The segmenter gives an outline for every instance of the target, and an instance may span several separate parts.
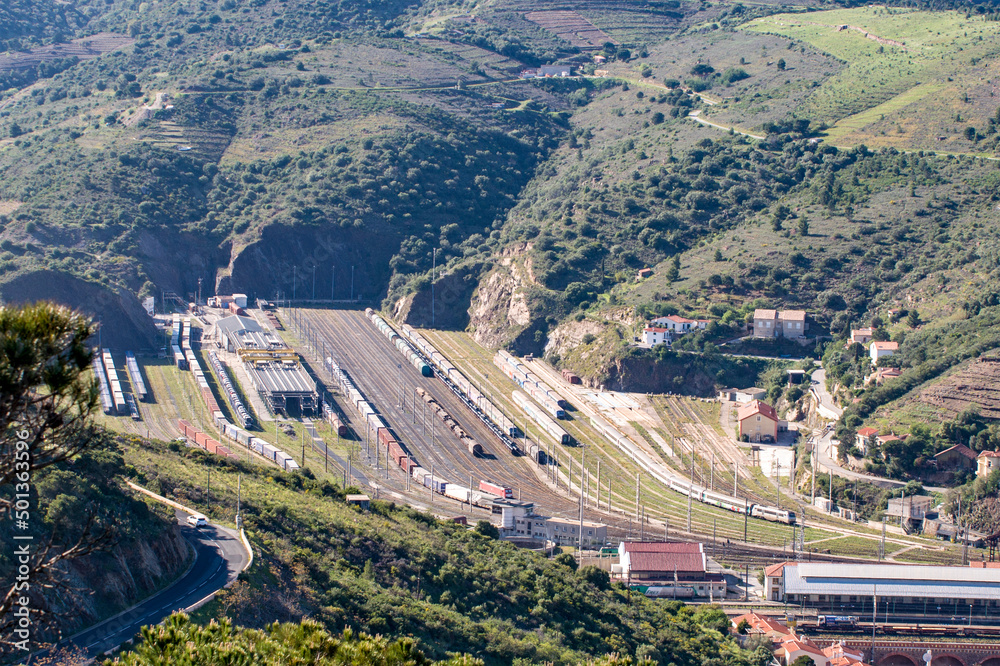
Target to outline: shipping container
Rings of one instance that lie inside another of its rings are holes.
[[[219,445],[217,441],[211,438],[206,438],[205,445],[205,449],[209,452],[214,454],[217,453],[217,449]]]
[[[283,469],[285,469],[285,463],[292,458],[288,454],[283,451],[279,450],[275,450],[274,461]]]
[[[228,458],[234,458],[238,456],[229,449],[229,448],[224,445],[220,444],[217,448],[217,454],[224,456]]]
[[[258,438],[250,438],[250,448],[255,452],[259,454],[263,455],[263,448],[264,442]]]
[[[284,468],[287,471],[294,471],[300,469],[300,467],[295,460],[290,458],[285,461]]]
[[[204,432],[196,431],[195,438],[196,443],[200,446],[204,448],[206,446],[207,436]]]
[[[435,492],[440,493],[444,493],[447,482],[439,477],[428,474],[423,479],[423,486],[430,488]]]
[[[262,443],[262,447],[261,454],[266,458],[270,460],[274,460],[275,458],[276,449],[272,446],[266,443]]]
[[[471,498],[471,491],[469,488],[450,483],[446,483],[444,493],[448,497],[463,502],[469,502]]]

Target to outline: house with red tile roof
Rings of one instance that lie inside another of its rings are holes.
[[[872,363],[876,364],[879,359],[882,358],[894,355],[898,350],[899,346],[897,342],[885,341],[873,341],[870,345],[869,350]]]
[[[872,442],[872,438],[878,434],[877,428],[865,427],[858,430],[856,434],[856,440],[855,445],[865,456]]]
[[[987,477],[995,470],[1000,468],[1000,451],[981,451],[977,457],[977,467],[976,478],[982,478]]]
[[[759,400],[754,400],[740,406],[737,411],[738,429],[738,436],[740,440],[752,442],[777,442],[777,436],[779,419],[773,407]]]

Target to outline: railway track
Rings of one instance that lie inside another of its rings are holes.
[[[573,464],[572,492],[566,492],[565,468],[561,468],[557,489],[532,467],[539,467],[526,456],[515,457],[439,379],[423,377],[360,311],[295,310],[293,317],[285,316],[301,339],[309,338],[313,349],[299,348],[318,374],[323,367],[322,358],[331,353],[385,420],[403,444],[423,467],[450,481],[464,485],[471,475],[474,486],[483,478],[510,486],[524,499],[535,502],[538,511],[555,516],[576,518],[579,514],[579,458]],[[793,553],[774,544],[791,542],[777,533],[784,527],[750,519],[750,540],[769,534],[762,544],[742,543],[744,520],[695,503],[692,518],[693,535],[677,531],[685,522],[687,499],[668,489],[652,487],[646,478],[642,493],[647,519],[641,528],[634,517],[634,465],[605,449],[614,446],[589,433],[588,463],[599,457],[604,465],[599,510],[594,507],[594,468],[587,470],[588,502],[583,518],[607,523],[609,539],[638,538],[641,530],[648,538],[662,534],[664,518],[668,521],[670,536],[688,538],[706,543],[711,554],[712,532],[716,531],[715,551],[736,563],[765,564],[795,557]],[[412,479],[391,463],[386,474],[385,455],[379,455],[379,473],[366,469],[369,478],[386,491],[426,506],[429,502],[439,512],[487,517],[489,512],[414,489]],[[480,354],[436,336],[432,342],[499,406],[510,413],[517,413],[505,395],[502,374],[481,371],[492,361],[480,359]],[[428,411],[425,431],[422,400],[413,393],[418,386],[432,395],[488,453],[482,457],[473,457],[464,444]],[[581,434],[591,429],[579,411],[566,425]],[[575,448],[544,445],[545,450],[553,449],[566,464]],[[357,417],[352,410],[340,409],[357,433]],[[811,559],[856,562],[860,559],[813,555]],[[605,510],[608,484],[612,486],[613,511]],[[405,397],[405,407],[400,406],[400,387]],[[328,387],[336,386],[324,373]]]

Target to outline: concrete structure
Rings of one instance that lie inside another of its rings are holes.
[[[216,324],[216,341],[229,352],[236,353],[242,362],[253,386],[272,413],[284,412],[314,413],[319,405],[319,398],[315,384],[300,365],[298,355],[291,349],[274,333],[263,329],[256,321],[248,317],[232,316],[219,320]]]
[[[744,389],[729,388],[720,390],[719,399],[724,400],[732,401],[740,403],[747,403],[756,400],[760,400],[766,397],[766,390],[755,387]]]
[[[548,540],[564,546],[577,546],[580,542],[580,521],[576,519],[558,518],[535,514],[533,503],[509,499],[497,499],[494,504],[494,509],[499,508],[501,515],[500,533],[502,537],[517,539],[531,539],[541,541]],[[607,542],[607,525],[590,521],[583,521],[583,545],[587,547],[602,546]]]
[[[866,328],[852,329],[851,332],[849,344],[858,343],[856,344],[866,345],[871,341],[873,333],[872,328],[868,327],[864,327]]]
[[[652,276],[654,271],[650,268],[642,268],[637,273],[637,280],[641,280]]]
[[[786,565],[795,564],[792,562],[784,562],[767,566],[764,571],[765,575],[764,587],[765,593],[765,600],[772,601],[781,601],[784,597],[784,587],[783,570]]]
[[[983,451],[978,454],[977,459],[977,467],[976,474],[977,478],[983,478],[988,476],[995,470],[1000,468],[1000,451]]]
[[[977,453],[965,445],[959,444],[948,448],[934,455],[934,457],[939,471],[946,471],[950,470],[963,471],[974,469],[977,467]]]
[[[696,597],[725,598],[726,582],[721,574],[707,572],[707,560],[702,543],[639,542],[621,542],[619,546],[619,564],[612,567],[612,575],[630,584],[653,585],[668,584],[691,589]]]
[[[919,495],[889,499],[885,516],[899,518],[901,526],[905,524],[908,532],[911,528],[922,532],[922,523],[928,512],[932,512],[934,505],[934,500],[931,496]]]
[[[739,407],[737,411],[738,429],[738,439],[752,442],[777,442],[779,420],[773,407],[759,400],[754,400]]]
[[[572,76],[572,67],[569,65],[543,65],[538,70],[538,77],[567,77]]]
[[[354,505],[366,511],[370,509],[370,498],[368,495],[360,494],[348,494],[345,499],[348,504]]]
[[[878,612],[889,616],[921,614],[968,617],[995,617],[1000,609],[1000,569],[982,569],[969,567],[886,564],[800,563],[785,562],[780,568],[782,601],[788,604],[835,614],[872,615],[873,597],[877,597]],[[778,571],[772,571],[766,582],[777,576]]]
[[[898,342],[880,341],[875,341],[871,343],[869,350],[871,359],[873,364],[882,358],[892,356],[898,349]]]
[[[643,343],[649,347],[659,344],[668,343],[670,338],[668,329],[657,327],[645,327],[643,333]]]
[[[769,309],[756,309],[753,316],[754,324],[753,336],[759,338],[774,338],[778,337],[793,338],[803,338],[808,327],[806,320],[806,312],[797,310],[781,311]]]

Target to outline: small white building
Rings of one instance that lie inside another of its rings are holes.
[[[647,346],[651,347],[660,344],[669,342],[670,337],[668,329],[660,327],[645,327],[643,333],[643,343]]]
[[[876,363],[881,358],[891,356],[898,350],[898,342],[882,341],[872,341],[870,347],[870,355],[872,363]]]
[[[668,330],[674,335],[678,336],[694,330],[704,330],[707,326],[709,320],[699,320],[691,319],[675,315],[670,315],[652,320],[651,325],[664,328]]]

